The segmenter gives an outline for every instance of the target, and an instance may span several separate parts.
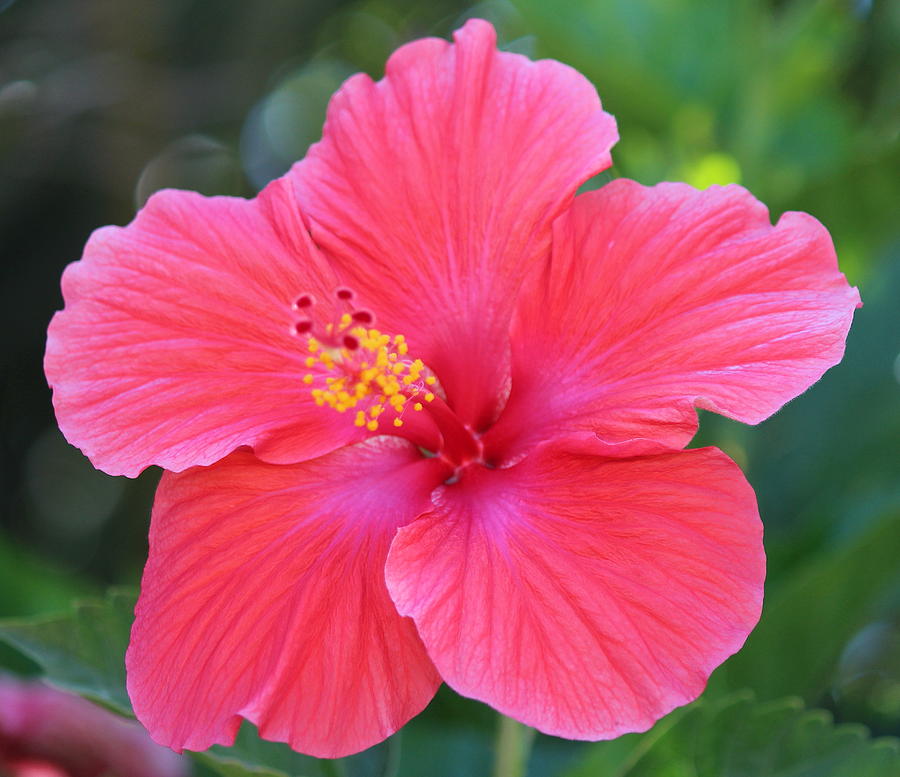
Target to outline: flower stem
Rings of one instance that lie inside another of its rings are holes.
[[[506,716],[499,715],[495,749],[495,760],[493,777],[525,777],[529,757],[535,734],[534,730]]]

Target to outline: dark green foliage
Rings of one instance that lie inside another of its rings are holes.
[[[99,702],[122,714],[130,714],[131,706],[125,688],[124,656],[128,641],[136,596],[129,590],[112,590],[104,600],[88,600],[76,602],[71,611],[58,615],[0,620],[0,638],[16,648],[41,667],[48,681],[59,688],[77,693]]]
[[[893,777],[900,772],[900,743],[893,739],[871,739],[865,728],[857,725],[834,725],[830,715],[824,711],[805,709],[799,699],[786,699],[763,703],[758,702],[749,693],[716,701],[701,701],[673,713],[646,735],[627,735],[610,747],[603,743],[591,746],[582,764],[565,773],[565,777]]]

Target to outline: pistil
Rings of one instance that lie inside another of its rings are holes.
[[[436,396],[427,408],[427,412],[435,422],[441,435],[441,448],[437,453],[456,469],[463,467],[472,462],[481,461],[483,452],[483,448],[480,440],[471,429],[462,423],[458,416],[442,398]]]

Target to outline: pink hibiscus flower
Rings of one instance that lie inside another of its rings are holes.
[[[153,743],[145,731],[132,721],[126,721],[80,698],[34,683],[27,683],[0,676],[0,774],[16,777],[181,777],[187,773],[183,761],[171,752]]]
[[[425,707],[441,682],[550,735],[597,740],[643,729],[701,692],[711,671],[740,647],[760,615],[764,574],[762,532],[753,492],[734,463],[716,449],[683,450],[697,428],[696,406],[757,424],[839,362],[858,295],[839,272],[829,235],[810,215],[787,213],[772,227],[766,208],[740,187],[643,186],[623,179],[576,197],[578,185],[608,166],[617,131],[589,82],[567,66],[496,51],[493,28],[472,20],[449,42],[430,38],[405,45],[391,57],[381,82],[357,74],[332,99],[323,138],[302,161],[252,200],[169,191],[156,194],[128,227],[99,229],[62,279],[66,306],[50,324],[46,368],[61,429],[101,470],[132,476],[154,463],[165,469],[153,509],[150,550],[127,661],[129,690],[137,715],[158,741],[178,749],[231,743],[242,718],[257,724],[262,735],[318,756],[342,756],[381,741]]]

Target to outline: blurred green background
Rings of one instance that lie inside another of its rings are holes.
[[[900,125],[900,3],[883,0],[491,0],[483,3],[390,1],[242,0],[0,0],[0,210],[2,379],[0,497],[0,618],[64,610],[73,597],[98,595],[110,584],[136,585],[146,551],[146,531],[156,472],[132,481],[98,474],[57,432],[41,365],[46,324],[61,302],[59,275],[98,225],[127,223],[151,192],[167,186],[249,196],[284,171],[319,137],[328,97],[350,73],[362,70],[380,78],[386,56],[402,42],[427,35],[446,36],[471,15],[490,19],[505,49],[567,62],[591,79],[621,129],[612,169],[587,186],[626,176],[642,181],[685,180],[697,186],[739,181],[770,206],[774,218],[787,210],[808,210],[831,230],[843,269],[864,299],[849,339],[846,359],[809,392],[755,429],[704,414],[698,444],[719,444],[743,466],[759,497],[770,564],[765,614],[745,650],[713,675],[710,699],[749,687],[761,701],[795,695],[845,721],[863,723],[878,734],[900,734]],[[487,708],[445,692],[404,734],[403,775],[426,758],[429,775],[479,774],[487,768],[495,720]],[[541,736],[530,768],[533,775],[564,773],[596,751]],[[35,668],[11,649],[0,647],[0,666],[24,673]]]

